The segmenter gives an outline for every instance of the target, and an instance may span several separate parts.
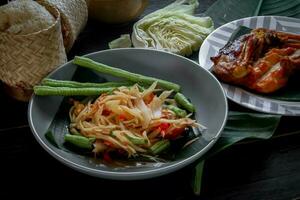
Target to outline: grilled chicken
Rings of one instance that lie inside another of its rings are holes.
[[[220,50],[217,56],[211,58],[214,64],[213,69],[213,73],[221,80],[225,82],[243,86],[255,91],[262,93],[271,93],[281,88],[286,85],[289,78],[297,69],[300,69],[300,35],[297,35],[260,28],[254,29],[251,33],[242,36],[233,42],[229,43]]]

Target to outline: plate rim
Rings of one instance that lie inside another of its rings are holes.
[[[211,149],[218,139],[220,138],[226,124],[228,117],[228,104],[225,92],[220,82],[213,75],[208,72],[208,75],[212,77],[216,82],[220,88],[224,99],[225,107],[225,111],[223,121],[220,128],[215,137],[211,139],[205,147],[195,154],[185,159],[176,162],[167,166],[156,168],[148,169],[144,171],[134,172],[114,172],[91,168],[76,163],[69,159],[65,158],[48,146],[43,140],[38,133],[33,124],[32,113],[33,103],[36,95],[32,95],[29,102],[27,115],[28,121],[31,131],[38,142],[50,155],[65,165],[80,172],[100,178],[104,178],[114,180],[139,180],[152,178],[168,174],[178,170],[194,162],[206,153],[210,149]],[[82,56],[87,57],[104,52],[113,51],[153,51],[168,54],[179,57],[195,64],[195,67],[199,67],[198,63],[194,61],[179,55],[164,51],[160,50],[141,48],[124,48],[120,49],[108,49],[94,52],[82,55]],[[48,77],[55,73],[60,69],[64,67],[73,61],[73,59],[58,67],[47,76]]]
[[[226,97],[232,101],[242,106],[259,112],[271,114],[277,114],[287,116],[300,116],[300,111],[299,111],[295,113],[291,113],[277,110],[279,111],[276,112],[271,110],[267,111],[255,105],[248,102],[246,103],[235,99],[234,96],[229,96],[228,93],[228,89],[226,89],[229,87],[233,87],[246,94],[258,100],[258,101],[262,101],[267,102],[271,104],[276,104],[277,106],[281,106],[289,108],[292,107],[296,107],[300,109],[300,100],[299,102],[295,101],[287,101],[269,98],[264,97],[246,90],[241,87],[229,84],[226,83],[221,81],[221,84],[226,93]],[[237,19],[227,23],[219,27],[206,37],[199,51],[198,58],[199,65],[203,68],[211,73],[210,68],[203,66],[202,65],[202,60],[201,51],[203,54],[203,48],[211,44],[207,40],[215,33],[221,30],[221,28],[228,26],[231,24],[235,25],[237,22],[247,20],[262,18],[276,18],[280,19],[292,20],[292,21],[300,24],[300,19],[284,16],[272,15],[268,15],[270,16],[254,16]],[[224,85],[228,87],[223,87],[225,86]]]

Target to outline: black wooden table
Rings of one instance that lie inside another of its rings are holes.
[[[157,178],[139,181],[112,181],[92,177],[82,174],[63,165],[44,151],[34,138],[28,126],[27,119],[27,104],[18,102],[8,97],[4,92],[0,90],[0,161],[0,167],[1,187],[1,192],[8,191],[4,188],[15,188],[27,186],[34,188],[41,186],[50,193],[64,192],[69,194],[95,194],[98,198],[102,198],[145,199],[208,199],[212,200],[225,199],[300,199],[300,134],[296,134],[300,129],[300,117],[283,117],[277,132],[282,136],[265,141],[251,142],[245,144],[238,144],[220,153],[207,161],[204,170],[203,185],[201,197],[194,196],[189,183],[192,169],[190,166],[176,172]],[[80,36],[69,54],[69,60],[75,55],[80,55],[108,48],[107,43],[125,33],[131,33],[132,23],[115,26],[104,25],[97,22],[89,21],[85,29]],[[168,4],[174,0],[151,0],[143,15],[144,15]],[[199,0],[200,4],[198,13],[203,12],[215,0]],[[246,110],[231,102],[230,109],[237,110]],[[286,133],[291,133],[288,137]]]

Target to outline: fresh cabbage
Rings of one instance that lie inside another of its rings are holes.
[[[121,37],[116,39],[112,41],[108,44],[110,49],[119,48],[130,48],[132,45],[131,41],[130,36],[129,34],[123,34],[125,35],[121,35]]]
[[[134,47],[149,48],[153,48],[167,51],[186,56],[191,55],[193,51],[198,50],[204,40],[213,30],[213,20],[209,17],[199,17],[193,16],[195,10],[199,5],[197,0],[176,0],[176,1],[162,9],[156,11],[146,16],[133,25],[132,42]]]

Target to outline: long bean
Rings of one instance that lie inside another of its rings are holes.
[[[103,88],[112,87],[129,86],[133,85],[133,83],[127,82],[111,82],[99,83],[81,82],[72,81],[62,80],[58,80],[46,78],[42,80],[41,84],[45,86],[58,87],[68,87],[75,88],[90,87]]]
[[[171,105],[167,105],[167,108],[174,112],[176,115],[183,118],[184,117],[187,115],[186,111],[175,106]]]
[[[66,134],[64,137],[65,142],[68,142],[80,148],[86,149],[90,150],[93,149],[93,143],[95,142],[95,138],[89,138],[82,136],[76,135]]]
[[[160,153],[165,150],[170,146],[170,141],[168,140],[162,140],[157,142],[152,146],[150,148],[151,153],[155,155]]]
[[[111,91],[116,88],[77,88],[59,87],[41,86],[35,86],[34,88],[34,92],[36,95],[45,96],[50,96],[48,95],[55,96],[83,96],[98,95],[102,93],[112,92]]]
[[[138,145],[142,145],[147,143],[147,140],[143,138],[136,137],[128,135],[125,136],[134,144]]]
[[[134,73],[124,70],[116,68],[97,62],[85,57],[75,56],[73,63],[83,67],[91,69],[97,71],[101,73],[108,74],[116,77],[123,78],[130,81],[149,85],[156,81],[158,85],[165,89],[168,89],[173,90],[177,92],[180,91],[180,86],[177,84],[163,80],[155,78]]]
[[[190,102],[189,101],[184,95],[180,93],[176,93],[175,97],[174,98],[177,103],[190,112],[194,112],[195,110],[195,109],[194,105]]]

